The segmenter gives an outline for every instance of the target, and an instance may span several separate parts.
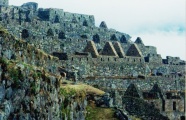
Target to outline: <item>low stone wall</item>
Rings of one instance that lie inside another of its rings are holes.
[[[88,79],[88,78],[83,81],[86,83],[92,85],[96,85],[100,88],[108,89],[116,89],[125,91],[129,85],[133,83],[134,84],[137,86],[140,91],[147,91],[151,90],[154,85],[154,84],[158,84],[158,85],[161,89],[164,92],[174,90],[178,90],[183,91],[185,90],[184,79],[178,79],[176,84],[175,79],[171,79],[166,77],[148,77],[145,79],[133,78],[135,79],[126,79],[128,78],[122,79],[113,79],[112,76],[109,80],[109,78],[102,78]]]

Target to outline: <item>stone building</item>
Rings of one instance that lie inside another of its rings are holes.
[[[8,6],[8,0],[0,0],[0,24],[12,34],[26,41],[25,44],[30,43],[34,47],[42,50],[50,54],[59,58],[58,66],[54,63],[55,68],[63,66],[63,72],[66,71],[68,80],[74,79],[71,71],[72,66],[79,68],[76,75],[76,79],[79,81],[84,82],[88,84],[97,86],[102,89],[108,92],[114,91],[113,100],[121,102],[115,102],[115,104],[122,106],[121,98],[134,90],[134,97],[142,99],[156,108],[160,110],[161,114],[167,116],[171,119],[175,119],[184,120],[185,118],[185,64],[186,62],[178,57],[167,56],[167,59],[162,59],[161,55],[157,53],[157,48],[153,46],[146,46],[142,39],[138,37],[135,42],[130,40],[130,35],[117,31],[113,29],[109,29],[104,21],[102,21],[99,27],[95,26],[94,15],[88,15],[66,12],[62,9],[46,8],[38,8],[38,4],[33,2],[26,3],[21,6]],[[7,58],[11,59],[25,53],[32,52],[33,58],[37,52],[20,50],[18,55],[7,47],[8,48],[3,48],[1,54]],[[41,66],[46,62],[42,61],[37,61],[34,63]],[[50,58],[45,58],[51,65]],[[55,72],[55,69],[48,69],[48,71]],[[27,61],[25,57],[22,62]]]

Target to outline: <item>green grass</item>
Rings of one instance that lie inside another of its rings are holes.
[[[134,116],[129,116],[131,115],[127,116],[132,120],[141,120],[141,119]]]
[[[115,112],[114,109],[110,108],[102,108],[89,105],[88,105],[86,109],[87,111],[86,118],[84,119],[89,120],[118,120],[114,115]]]
[[[74,84],[76,85],[70,84],[61,85],[61,90],[66,92],[65,93],[65,94],[69,94],[73,91],[77,96],[81,96],[83,92],[83,94],[91,94],[98,95],[102,95],[106,92],[103,91],[88,85],[79,83],[80,84]]]
[[[76,84],[74,85],[70,83],[72,82],[66,82],[68,81],[64,82],[67,84],[61,84],[60,89],[60,93],[59,91],[60,95],[61,95],[65,97],[64,100],[64,101],[61,107],[62,109],[62,114],[67,116],[68,119],[70,119],[70,111],[69,107],[67,107],[70,103],[70,101],[69,101],[71,97],[74,97],[75,98],[77,102],[82,102],[82,100],[87,96],[85,95],[90,94],[103,95],[104,93],[104,92],[98,89],[91,86],[79,83],[80,84]],[[94,111],[92,110],[88,109],[91,111]],[[93,119],[91,120],[95,120],[97,119]]]

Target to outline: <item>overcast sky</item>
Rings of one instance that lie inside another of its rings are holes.
[[[100,26],[99,25],[101,21],[105,21],[108,27],[115,29],[118,31],[126,33],[133,37],[130,39],[135,42],[136,37],[140,36],[146,45],[156,46],[158,53],[162,55],[163,59],[166,56],[177,56],[182,59],[186,59],[186,45],[185,38],[186,38],[185,34],[186,28],[185,7],[186,5],[185,0],[10,0],[9,5],[15,5],[19,6],[27,2],[37,2],[39,5],[39,7],[48,8],[58,8],[63,9],[68,12],[87,14],[93,15],[95,16],[96,26]]]

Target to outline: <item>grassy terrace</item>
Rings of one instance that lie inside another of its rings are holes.
[[[88,85],[81,83],[73,84],[72,82],[65,80],[62,82],[66,84],[61,84],[60,87],[60,93],[64,95],[65,96],[80,96],[84,97],[89,94],[97,95],[101,95],[100,96],[104,94],[105,92],[103,91]]]

